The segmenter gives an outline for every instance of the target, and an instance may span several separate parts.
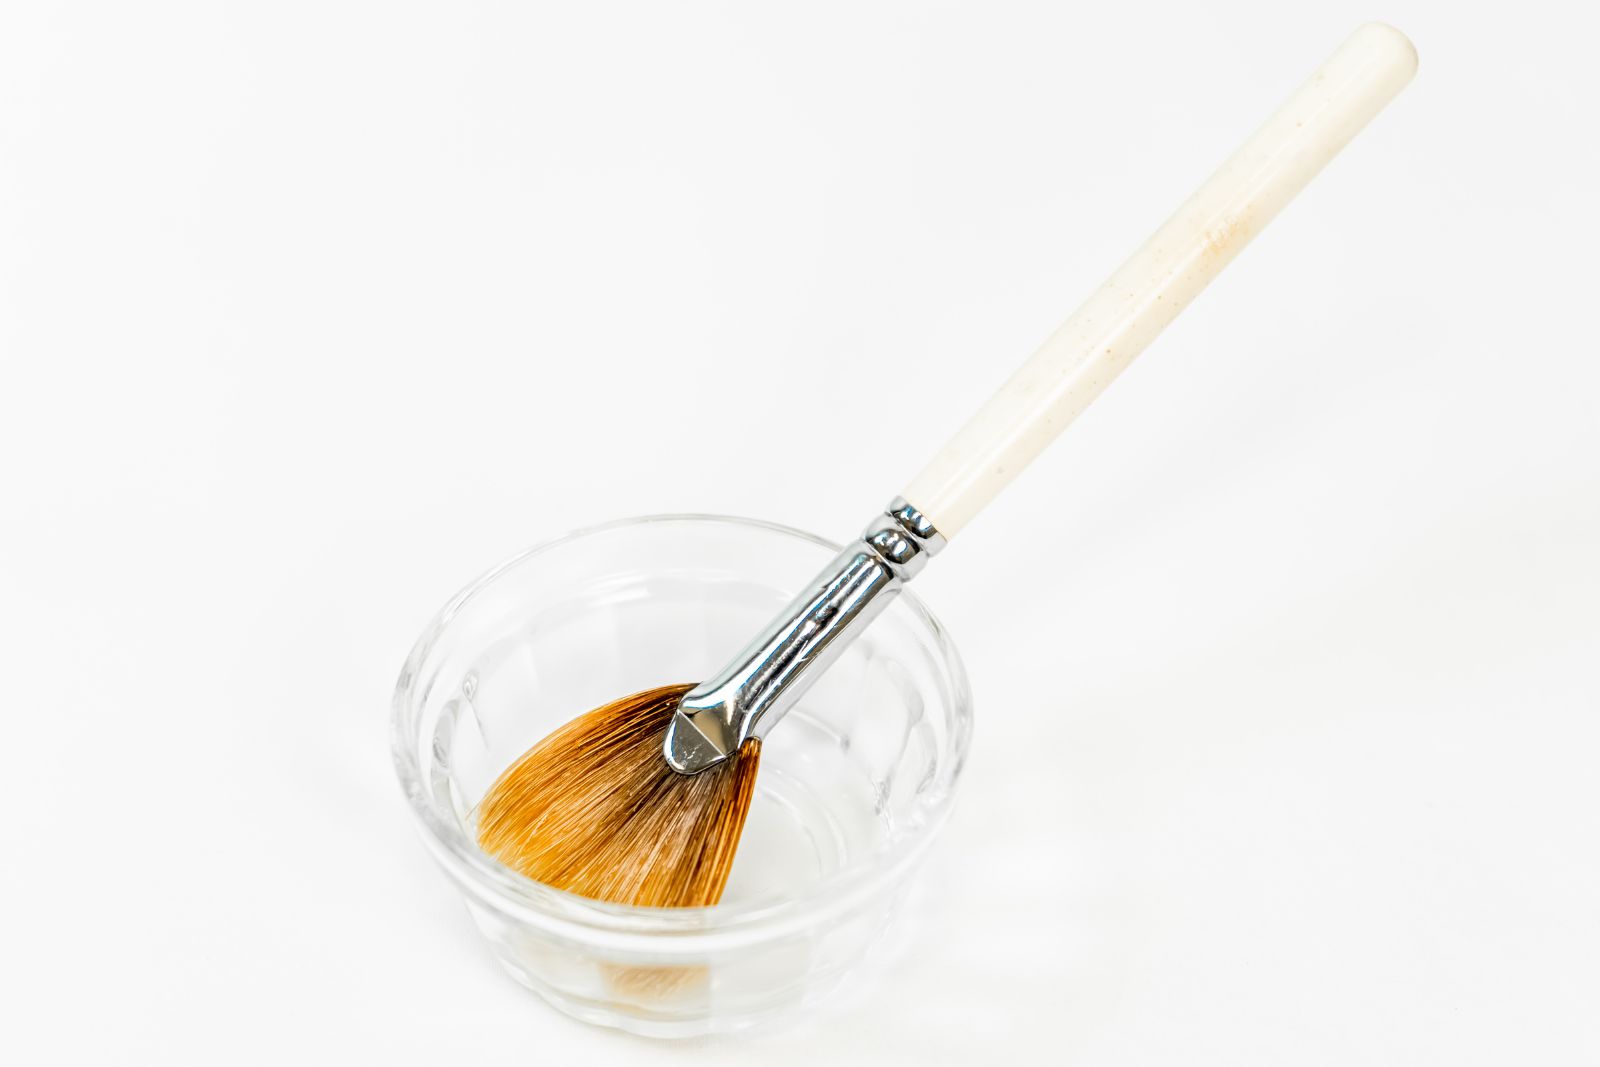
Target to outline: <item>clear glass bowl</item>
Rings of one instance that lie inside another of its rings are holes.
[[[825,540],[774,524],[712,516],[662,516],[622,521],[581,531],[530,550],[484,576],[453,598],[421,637],[402,670],[393,704],[393,751],[398,774],[427,844],[466,897],[468,909],[507,971],[550,1003],[581,1019],[650,1036],[688,1036],[743,1029],[822,995],[863,956],[894,914],[916,861],[947,814],[968,744],[972,709],[963,667],[940,625],[911,594],[900,595],[775,728],[764,747],[755,798],[723,903],[707,909],[651,909],[599,903],[525,879],[477,849],[473,808],[500,771],[554,727],[588,709],[646,687],[706,678],[751,637],[838,549]]]

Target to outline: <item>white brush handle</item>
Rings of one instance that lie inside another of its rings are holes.
[[[1416,68],[1416,53],[1407,38],[1392,27],[1372,22],[1359,28],[1217,172],[1041,346],[914,479],[903,495],[947,538],[952,536],[1048,445],[1411,78]]]

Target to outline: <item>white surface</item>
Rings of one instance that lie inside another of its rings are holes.
[[[16,1063],[1149,1064],[1584,1063],[1600,1058],[1600,775],[1600,420],[1596,420],[1594,14],[1579,4],[1467,5],[1369,4],[578,5],[472,4],[9,4],[0,17],[0,442],[5,454],[0,598],[10,712],[0,832],[0,1058]],[[503,556],[572,526],[625,514],[689,508],[759,515],[846,537],[1080,299],[1352,26],[1377,16],[1405,29],[1423,56],[1415,83],[918,583],[965,648],[980,721],[958,815],[929,863],[918,924],[877,980],[783,1032],[706,1047],[660,1047],[581,1027],[542,1009],[500,974],[416,840],[391,777],[384,733],[390,685],[412,639],[449,593]]]
[[[1418,63],[1414,47],[1402,33],[1385,24],[1370,21],[1351,33],[1130,257],[1112,272],[940,450],[901,494],[947,538],[953,538],[991,499],[1033,461],[1177,316],[1411,79]],[[1186,94],[1192,87],[1174,84],[1173,95]]]

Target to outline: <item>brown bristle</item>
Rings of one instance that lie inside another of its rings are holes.
[[[533,880],[598,900],[652,907],[695,907],[716,904],[722,895],[750,804],[759,760],[759,740],[748,739],[734,758],[690,777],[673,771],[663,756],[663,740],[679,700],[692,686],[676,685],[643,691],[588,712],[550,734],[509,767],[489,789],[479,806],[479,844],[502,862]]]

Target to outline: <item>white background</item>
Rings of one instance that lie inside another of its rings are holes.
[[[0,14],[0,622],[6,699],[0,833],[0,1058],[15,1063],[1145,1064],[1592,1063],[1600,1056],[1600,366],[1595,338],[1596,34],[1592,5],[1171,3],[755,4],[279,3],[10,3]],[[1411,33],[1423,58],[1418,80],[918,585],[966,652],[979,724],[956,817],[928,863],[913,926],[872,978],[785,1029],[743,1040],[667,1047],[587,1028],[552,1013],[501,975],[413,834],[386,752],[388,692],[413,638],[451,592],[499,559],[579,524],[665,509],[749,513],[845,538],[910,476],[942,437],[1360,21],[1377,15]]]

